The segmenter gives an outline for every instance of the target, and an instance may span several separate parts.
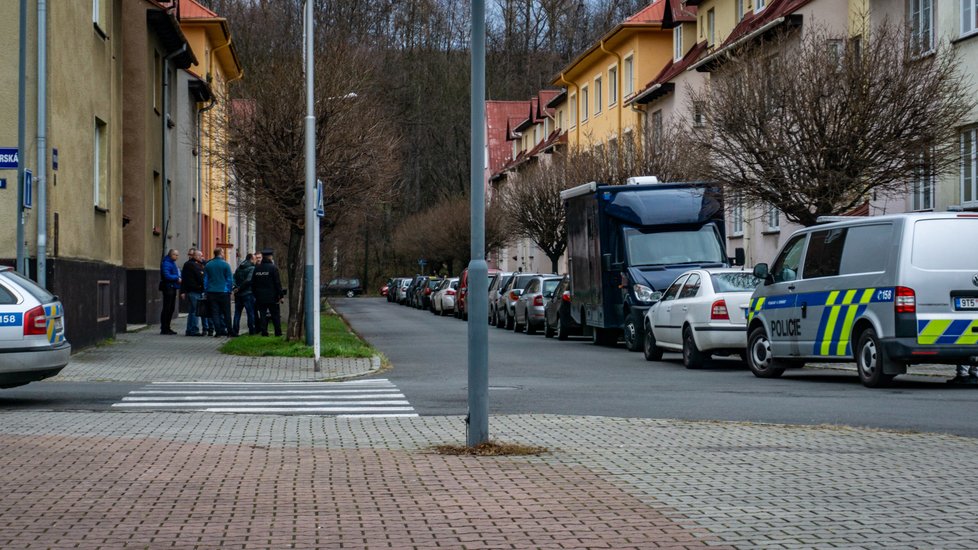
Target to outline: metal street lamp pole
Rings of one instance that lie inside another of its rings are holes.
[[[314,265],[319,238],[318,233],[319,224],[316,212],[315,135],[313,57],[314,33],[313,0],[305,0],[305,33],[304,40],[307,114],[305,118],[305,239],[306,243],[305,258],[305,340],[307,345],[315,346],[318,342],[319,320],[316,314],[318,309],[318,266]],[[319,366],[318,353],[315,353],[314,368],[318,371]]]
[[[485,139],[485,0],[473,0],[471,10],[472,27],[471,48],[471,141],[470,164],[471,225],[470,262],[468,268],[468,396],[469,410],[467,432],[467,445],[475,446],[488,440],[488,326],[485,321],[488,317],[488,268],[485,258],[485,185],[484,181]]]

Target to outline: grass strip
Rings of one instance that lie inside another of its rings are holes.
[[[301,341],[288,341],[283,337],[252,335],[243,335],[228,340],[218,349],[222,353],[232,355],[262,357],[313,357],[312,346],[307,346]],[[375,350],[359,338],[337,314],[322,314],[321,319],[321,357],[332,358],[369,358],[377,354]]]

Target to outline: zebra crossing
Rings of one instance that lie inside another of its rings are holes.
[[[130,392],[111,407],[122,410],[189,411],[225,413],[282,414],[311,414],[344,417],[414,417],[418,416],[406,398],[396,386],[387,379],[370,379],[340,382],[256,383],[233,382],[155,382]]]

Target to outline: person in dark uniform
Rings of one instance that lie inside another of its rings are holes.
[[[285,293],[282,288],[279,271],[272,261],[273,249],[265,248],[262,252],[262,262],[256,266],[252,276],[251,288],[255,299],[258,318],[258,329],[263,336],[268,336],[268,322],[272,321],[275,336],[282,336],[280,313],[279,305]]]

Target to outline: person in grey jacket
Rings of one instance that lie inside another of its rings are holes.
[[[229,336],[231,327],[230,300],[230,293],[232,288],[233,276],[230,266],[223,258],[224,250],[217,247],[214,251],[214,256],[205,266],[205,289],[210,305],[215,331],[215,336]]]

